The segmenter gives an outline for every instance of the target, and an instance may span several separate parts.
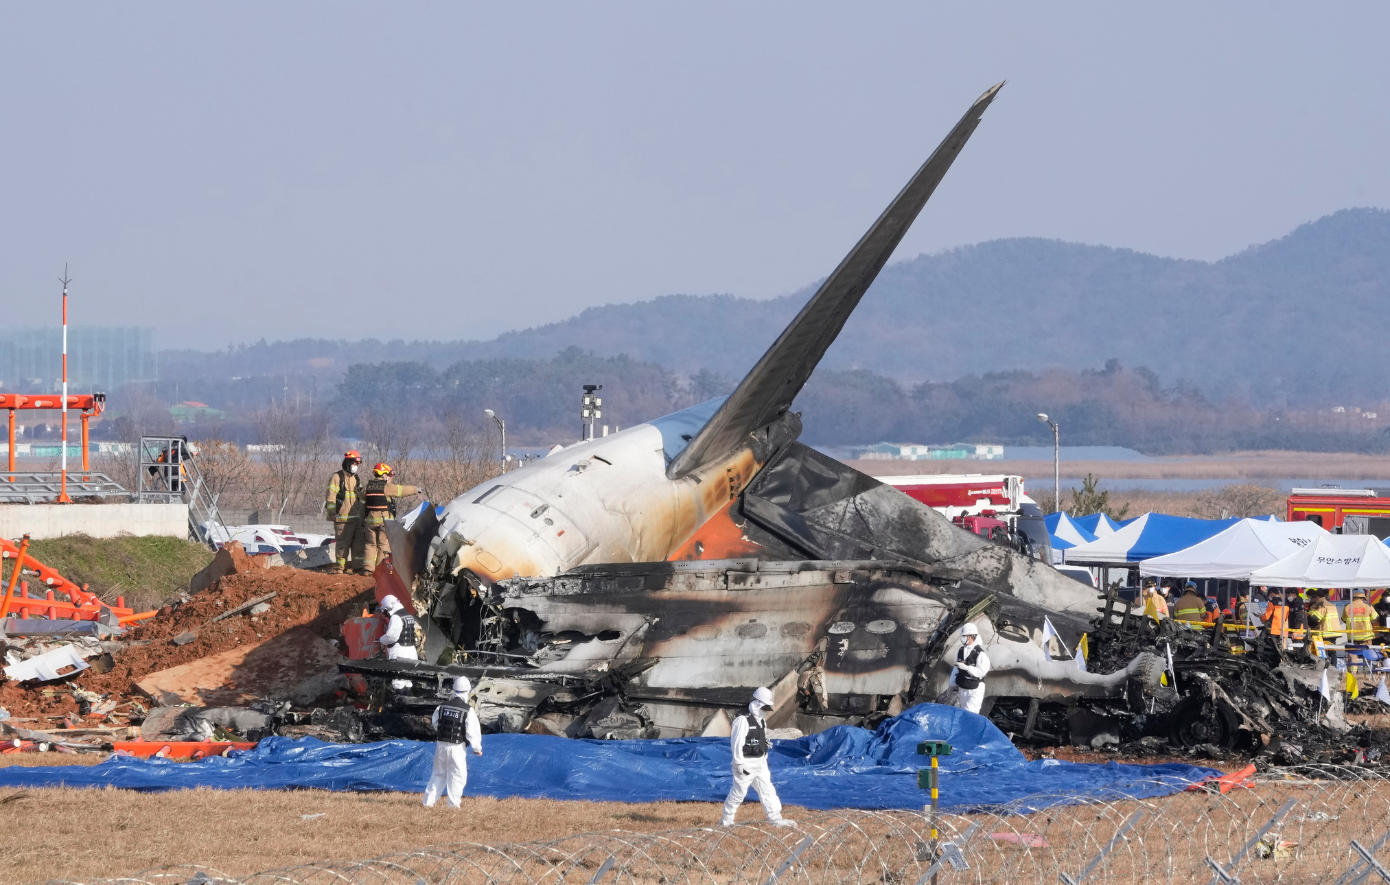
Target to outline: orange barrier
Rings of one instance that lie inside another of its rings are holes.
[[[258,745],[254,742],[241,742],[119,741],[112,744],[112,750],[141,758],[157,756],[164,758],[197,760],[209,756],[226,755],[229,750],[252,750]]]
[[[123,597],[118,597],[115,607],[104,603],[84,585],[80,587],[53,569],[27,555],[28,539],[27,534],[19,546],[6,539],[0,539],[0,558],[16,560],[11,586],[0,601],[0,618],[17,611],[23,619],[35,615],[53,619],[78,620],[97,620],[104,608],[112,612],[120,623],[127,623],[155,616],[155,611],[137,613],[125,606]],[[45,594],[42,598],[30,596],[27,582],[14,580],[22,567],[36,572],[45,589]],[[67,601],[56,598],[55,592],[67,595]],[[13,586],[19,584],[17,594]]]
[[[1238,786],[1249,786],[1245,781],[1256,773],[1256,767],[1253,763],[1238,772],[1209,779],[1199,783],[1188,786],[1186,791],[1205,791],[1214,786],[1218,787],[1221,794],[1225,794],[1230,790]]]
[[[10,578],[5,588],[4,599],[0,601],[0,619],[7,616],[11,598],[16,584],[23,586],[23,591],[27,596],[27,585],[23,584],[22,577],[24,564],[30,539],[30,535],[24,534],[20,545],[15,551],[16,560],[13,566]],[[6,558],[10,555],[8,549],[4,549],[2,558]]]

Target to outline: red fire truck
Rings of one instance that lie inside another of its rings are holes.
[[[1349,533],[1374,534],[1383,539],[1390,531],[1390,497],[1383,497],[1381,490],[1364,489],[1312,488],[1295,488],[1287,501],[1286,521],[1313,521],[1329,531],[1340,532],[1345,527],[1351,530],[1346,521],[1364,522]]]
[[[998,475],[968,474],[964,475],[913,475],[876,477],[881,481],[897,488],[916,500],[936,509],[951,519],[961,516],[982,516],[991,511],[990,515],[1021,513],[1025,496],[1023,478],[1016,475]]]
[[[937,510],[961,527],[1046,561],[1050,560],[1050,544],[1041,510],[1024,492],[1024,479],[1017,475],[930,475],[878,476],[880,481],[893,486],[913,498]]]

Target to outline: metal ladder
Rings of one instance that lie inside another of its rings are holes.
[[[137,487],[135,498],[136,503],[184,503],[188,504],[189,536],[215,550],[231,537],[217,507],[216,496],[209,496],[204,481],[186,437],[142,436],[137,449]]]

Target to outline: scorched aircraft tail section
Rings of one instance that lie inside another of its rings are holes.
[[[981,96],[731,395],[606,437],[577,444],[470,490],[445,507],[428,553],[435,577],[468,572],[489,583],[516,576],[552,576],[582,564],[667,560],[702,525],[736,498],[771,459],[800,433],[800,421],[788,407],[975,129],[1002,82]],[[412,556],[421,539],[417,536],[404,542]]]
[[[581,442],[474,488],[438,511],[426,507],[394,528],[397,565],[425,629],[424,660],[487,667],[479,691],[503,694],[526,715],[494,720],[503,730],[546,721],[575,734],[626,733],[620,722],[665,734],[718,731],[718,709],[761,683],[800,700],[785,712],[806,728],[854,720],[939,694],[950,667],[941,658],[950,636],[967,618],[980,622],[986,643],[1005,662],[995,679],[1037,697],[1116,696],[1129,675],[1083,675],[1050,662],[1038,641],[1047,611],[1070,639],[1080,635],[1085,622],[1056,612],[1090,616],[1096,604],[1094,591],[1015,551],[966,532],[899,491],[798,443],[801,420],[789,407],[982,119],[1002,83],[979,98],[731,394],[600,439]],[[710,563],[731,551],[746,559]]]

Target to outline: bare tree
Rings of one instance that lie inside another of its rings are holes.
[[[363,442],[368,456],[367,460],[368,466],[380,462],[391,463],[400,475],[409,467],[414,449],[419,440],[421,428],[418,422],[365,409],[359,416],[358,425],[363,435]]]
[[[197,466],[203,479],[204,487],[210,498],[216,498],[219,507],[240,509],[254,506],[251,497],[251,490],[257,486],[256,467],[248,454],[234,442],[216,439],[200,441],[192,444]]]
[[[273,403],[256,415],[256,427],[262,444],[261,459],[266,468],[265,487],[251,490],[258,500],[263,495],[273,507],[286,508],[289,512],[310,513],[317,511],[321,505],[321,486],[326,487],[328,474],[334,462],[330,455],[327,416],[321,413],[303,415],[292,409]]]
[[[1276,489],[1249,484],[1235,484],[1203,492],[1198,496],[1192,507],[1194,514],[1202,518],[1219,519],[1238,517],[1256,517],[1277,514],[1284,509],[1286,497]]]
[[[431,442],[426,448],[427,460],[417,464],[415,468],[426,493],[434,503],[446,503],[499,473],[494,435],[469,426],[457,415],[448,415],[430,436]]]
[[[1057,510],[1055,495],[1050,489],[1045,491],[1033,491],[1029,493],[1044,514],[1051,514]]]

